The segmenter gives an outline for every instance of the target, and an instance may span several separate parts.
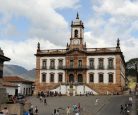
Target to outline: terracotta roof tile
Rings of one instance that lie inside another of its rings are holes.
[[[3,82],[2,84],[3,86],[12,87],[17,87],[19,86],[15,84],[10,82]]]
[[[18,76],[4,76],[3,79],[5,82],[18,82],[29,83],[33,83],[33,81],[26,80]]]

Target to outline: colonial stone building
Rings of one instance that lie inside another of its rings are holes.
[[[7,97],[6,89],[3,85],[3,72],[4,62],[6,61],[10,61],[10,58],[9,58],[5,56],[4,57],[4,53],[2,49],[0,47],[0,104],[3,103],[5,103],[7,99],[8,95]]]
[[[121,92],[123,89],[125,85],[125,63],[123,55],[121,51],[120,46],[119,40],[118,38],[116,47],[102,48],[87,48],[86,45],[84,37],[84,26],[83,22],[79,19],[79,15],[77,13],[77,16],[75,20],[71,22],[71,31],[70,42],[69,44],[67,43],[66,49],[55,49],[41,50],[40,47],[40,43],[38,43],[37,52],[35,55],[36,57],[36,70],[35,89],[35,93],[41,91],[45,92],[50,90],[53,91],[61,92],[63,94],[69,95],[84,94],[88,92],[92,92],[93,94],[97,94]]]

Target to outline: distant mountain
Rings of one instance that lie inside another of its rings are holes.
[[[35,76],[35,69],[29,70],[28,70],[21,66],[17,65],[4,65],[3,76],[15,76],[16,75],[28,80],[34,80]]]
[[[30,70],[20,75],[22,76],[26,79],[30,80],[34,80],[35,78],[35,69],[31,69],[33,70]]]

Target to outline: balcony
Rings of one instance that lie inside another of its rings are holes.
[[[83,70],[86,69],[84,70],[88,69],[88,66],[64,66],[63,69],[68,70]]]
[[[47,66],[42,66],[41,68],[42,70],[46,70],[47,68]]]
[[[58,66],[58,69],[63,69],[63,66],[59,65],[61,66]]]
[[[110,66],[108,65],[107,69],[112,70],[114,69],[114,66]]]
[[[96,68],[93,66],[89,66],[89,69],[94,70]]]
[[[104,70],[104,66],[98,66],[99,71],[100,70]]]
[[[55,66],[49,66],[49,69],[55,69]]]

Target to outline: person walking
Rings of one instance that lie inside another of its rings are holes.
[[[133,98],[131,97],[129,97],[129,104],[132,108],[132,104]]]
[[[78,108],[78,112],[80,112],[80,103],[78,103],[78,107],[76,108]]]
[[[124,113],[127,114],[128,107],[127,104],[125,104],[124,109]]]
[[[66,111],[67,115],[70,115],[70,109],[69,105],[66,109]]]
[[[42,100],[42,96],[40,94],[39,100],[40,98],[40,102],[44,101]]]
[[[47,101],[45,97],[44,100],[44,105],[47,105]]]
[[[54,113],[53,111],[52,115],[56,115],[56,111],[58,110],[54,109]]]
[[[9,111],[8,111],[7,107],[4,107],[4,109],[2,111],[4,115],[9,115]]]
[[[99,99],[97,98],[96,97],[95,104],[95,105],[99,105],[98,104]]]
[[[36,105],[34,110],[35,114],[36,115],[38,115],[38,109]]]
[[[122,114],[124,109],[123,106],[124,105],[121,105],[120,110],[120,114]]]

